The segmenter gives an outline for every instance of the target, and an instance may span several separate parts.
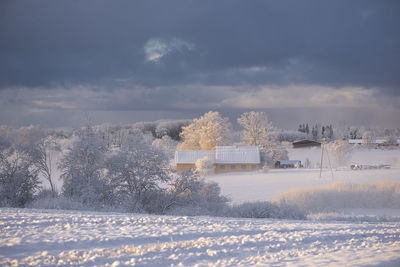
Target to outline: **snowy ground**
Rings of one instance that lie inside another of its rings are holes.
[[[265,173],[260,172],[244,173],[233,173],[221,174],[208,177],[208,179],[217,182],[221,186],[222,194],[230,197],[233,203],[240,203],[248,201],[267,201],[278,194],[289,190],[310,187],[327,185],[338,182],[363,183],[373,183],[379,181],[396,181],[400,182],[400,166],[393,166],[393,162],[400,158],[400,150],[387,150],[356,148],[350,162],[360,164],[371,164],[375,165],[384,164],[392,164],[392,169],[366,170],[355,171],[348,169],[333,169],[333,179],[329,168],[323,169],[322,178],[319,177],[320,169],[272,169]],[[291,160],[300,160],[304,163],[306,157],[311,161],[312,165],[316,165],[320,161],[321,153],[321,148],[308,148],[304,149],[293,149],[288,153]],[[327,162],[323,165],[327,167]]]
[[[99,266],[109,265],[116,266],[121,265],[154,266],[181,265],[189,266],[199,265],[232,266],[267,265],[276,266],[298,265],[314,266],[362,266],[367,265],[400,266],[400,223],[358,223],[274,220],[268,219],[235,219],[200,217],[178,217],[66,211],[15,209],[4,209],[0,210],[0,266],[19,265],[50,266],[57,265]]]
[[[240,203],[248,201],[267,201],[278,194],[289,190],[308,187],[328,185],[337,182],[364,183],[373,183],[379,181],[396,181],[400,182],[400,167],[386,170],[362,170],[358,171],[348,170],[337,170],[333,172],[334,177],[332,179],[330,170],[324,168],[322,178],[319,178],[320,169],[272,169],[265,173],[260,172],[244,173],[233,173],[216,175],[206,178],[216,182],[221,186],[222,194],[230,197],[233,203]]]
[[[368,210],[344,211],[340,214],[313,214],[309,218],[320,220],[297,221],[262,219],[236,219],[201,217],[181,217],[119,214],[113,213],[15,209],[0,208],[0,266],[46,266],[63,265],[94,266],[117,265],[158,266],[177,265],[192,266],[196,265],[233,266],[265,265],[272,266],[375,266],[400,266],[400,208],[393,210]],[[220,183],[223,194],[231,197],[234,203],[250,201],[267,200],[278,194],[291,189],[327,185],[337,182],[370,183],[378,181],[400,181],[400,167],[393,167],[387,170],[335,170],[333,180],[328,169],[324,169],[322,178],[319,178],[319,169],[279,170],[271,170],[267,173],[236,173],[211,176],[206,178]],[[360,164],[390,164],[399,158],[400,150],[371,150],[357,149],[351,161]],[[304,160],[308,157],[314,165],[319,159],[321,151],[317,149],[291,150],[289,158]],[[368,218],[357,222],[359,217],[353,217],[354,213],[358,215],[396,215],[385,222]],[[349,218],[348,222],[334,221],[345,219]]]

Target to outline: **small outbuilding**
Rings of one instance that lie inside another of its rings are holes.
[[[275,164],[275,168],[300,168],[302,167],[301,162],[300,160],[280,160],[282,161],[277,161]]]
[[[303,139],[305,140],[300,140],[292,142],[293,148],[298,148],[315,147],[321,147],[321,142],[318,142],[313,140]]]

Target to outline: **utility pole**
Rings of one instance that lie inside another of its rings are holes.
[[[322,172],[323,160],[324,148],[325,150],[327,155],[328,161],[330,167],[332,178],[333,180],[333,173],[331,164],[330,159],[327,148],[325,148],[325,138],[323,138],[322,141],[321,159],[320,164],[320,179],[322,176]]]

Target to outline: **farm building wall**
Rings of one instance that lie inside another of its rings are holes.
[[[185,163],[187,164],[176,164],[176,169],[178,173],[181,173],[190,169],[196,166],[194,165],[196,164]]]
[[[259,164],[216,164],[215,167],[215,173],[219,173],[236,172],[246,172],[253,171],[257,170],[261,168],[261,165]]]
[[[215,172],[216,174],[220,173],[237,172],[246,172],[253,171],[257,170],[261,168],[261,164],[214,164],[215,168]],[[195,167],[195,164],[177,164],[176,167],[178,173],[181,173]]]

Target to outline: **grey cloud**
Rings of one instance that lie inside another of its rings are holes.
[[[0,1],[0,112],[0,122],[15,120],[18,114],[32,114],[18,117],[23,122],[46,120],[55,120],[63,114],[69,114],[69,124],[78,118],[81,112],[95,112],[106,118],[106,113],[123,114],[126,121],[132,113],[171,114],[180,118],[192,118],[212,108],[234,115],[242,109],[223,104],[238,100],[249,101],[258,97],[285,96],[296,102],[289,88],[321,87],[339,92],[349,88],[357,88],[361,91],[373,91],[367,102],[376,102],[374,109],[359,101],[359,117],[367,121],[378,105],[394,107],[379,114],[390,114],[390,122],[399,122],[393,115],[399,110],[398,99],[400,95],[400,40],[398,29],[400,22],[400,5],[397,0],[379,1],[360,0],[354,1],[226,1],[189,1],[185,0],[157,1],[107,1],[103,0],[47,1]],[[304,89],[295,96],[309,97],[311,91]],[[290,106],[287,111],[267,111],[289,117]],[[265,87],[285,92],[264,94]],[[305,117],[314,112],[307,110]],[[340,104],[340,97],[333,99]],[[339,112],[337,116],[347,116]]]
[[[2,41],[0,45],[0,86],[4,88],[17,85],[36,87],[50,87],[67,82],[76,83],[111,84],[116,79],[126,79],[137,85],[149,86],[172,85],[191,83],[222,84],[281,84],[297,82],[338,86],[351,85],[384,88],[384,93],[399,94],[400,40],[396,27],[400,24],[400,5],[395,1],[380,2],[376,1],[281,1],[277,2],[253,1],[198,1],[143,1],[2,1],[4,8],[1,14],[0,33]],[[150,55],[143,48],[154,40],[164,45],[162,62],[151,64],[145,60]],[[241,70],[256,66],[265,67],[266,71],[254,75]],[[297,65],[293,66],[293,59],[297,59]]]

